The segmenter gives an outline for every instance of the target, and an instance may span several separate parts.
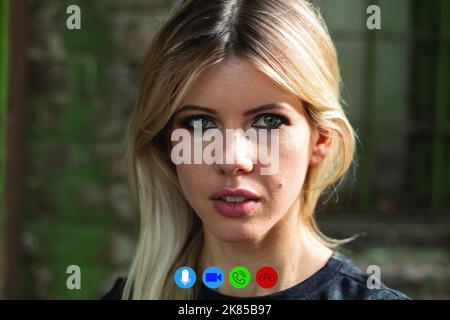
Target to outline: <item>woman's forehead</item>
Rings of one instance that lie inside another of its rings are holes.
[[[187,104],[192,105],[198,105],[216,109],[229,108],[240,110],[252,108],[271,103],[277,103],[292,104],[295,109],[302,104],[296,97],[280,87],[270,78],[247,61],[235,57],[231,60],[225,60],[203,71],[197,80],[190,89],[183,101],[182,106]]]

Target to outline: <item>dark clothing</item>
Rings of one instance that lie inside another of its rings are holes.
[[[122,277],[118,277],[120,278],[117,278],[111,290],[101,297],[101,300],[121,300],[123,289],[126,279]]]
[[[292,287],[281,291],[263,296],[255,297],[236,297],[224,295],[201,284],[199,295],[199,300],[226,300],[230,299],[241,300],[251,299],[266,300],[409,300],[410,298],[404,294],[396,290],[389,288],[382,284],[380,289],[369,289],[367,285],[368,274],[362,271],[354,265],[352,261],[339,252],[335,251],[326,264],[326,265],[307,279]],[[118,278],[111,291],[101,298],[103,299],[120,299],[122,290],[125,280],[124,278]]]

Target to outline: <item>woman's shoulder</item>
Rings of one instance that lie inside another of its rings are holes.
[[[370,274],[363,271],[355,265],[353,261],[343,254],[339,252],[335,252],[332,257],[337,263],[333,264],[336,266],[334,278],[328,284],[329,287],[327,291],[330,296],[326,298],[333,299],[350,299],[373,300],[412,300],[407,295],[399,291],[386,286],[382,281],[382,274]],[[380,267],[371,269],[381,271]]]
[[[125,285],[126,279],[125,277],[118,277],[115,281],[111,289],[99,299],[102,300],[120,300],[122,299],[122,295],[123,289]]]

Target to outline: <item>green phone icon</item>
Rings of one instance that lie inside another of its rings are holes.
[[[235,288],[244,288],[250,283],[251,277],[249,270],[244,267],[240,266],[239,266],[232,268],[229,274],[229,280],[231,285]]]

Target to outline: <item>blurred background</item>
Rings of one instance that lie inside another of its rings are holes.
[[[149,42],[174,5],[174,0],[13,0],[0,0],[0,195],[0,297],[27,299],[97,299],[110,288],[116,277],[126,275],[135,244],[136,219],[127,184],[124,157],[124,138],[127,122],[136,99],[139,66]],[[359,238],[344,247],[344,251],[363,271],[370,265],[380,265],[382,281],[416,299],[450,299],[450,94],[450,1],[446,0],[322,0],[317,1],[337,48],[344,84],[343,93],[349,118],[359,137],[356,164],[337,193],[317,209],[319,224],[327,235],[339,238],[360,234]],[[74,3],[81,8],[81,30],[68,30],[66,8]],[[374,3],[381,8],[381,30],[368,30],[366,8]],[[68,290],[66,268],[77,264],[81,269],[81,290]]]

